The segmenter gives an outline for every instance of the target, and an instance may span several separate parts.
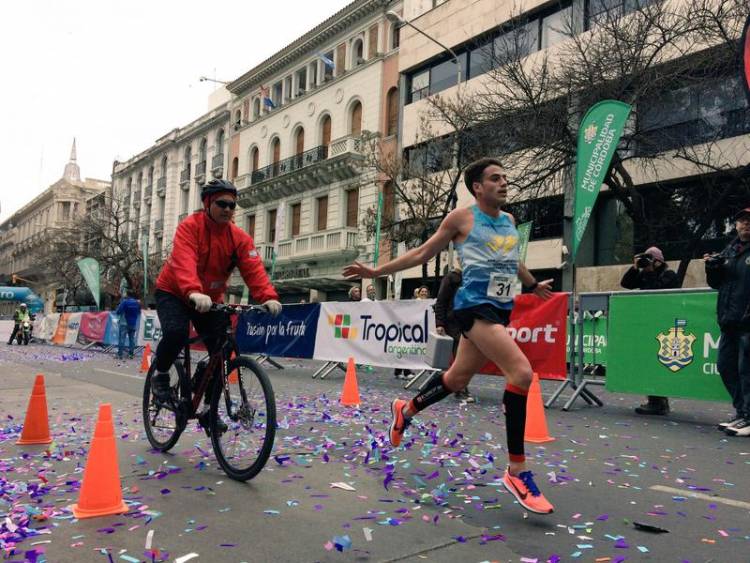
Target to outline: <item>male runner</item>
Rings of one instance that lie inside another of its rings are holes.
[[[503,485],[526,510],[541,514],[553,513],[553,507],[541,493],[533,480],[533,475],[526,467],[524,440],[527,395],[532,379],[532,370],[529,362],[505,328],[509,321],[517,278],[543,300],[551,297],[551,279],[538,283],[518,257],[518,234],[513,216],[500,210],[507,200],[508,183],[500,161],[485,157],[469,165],[464,174],[465,184],[476,200],[476,204],[468,208],[457,209],[448,214],[434,235],[422,245],[379,267],[372,268],[356,262],[346,267],[343,272],[346,277],[376,278],[425,263],[453,241],[462,265],[464,279],[454,299],[454,313],[462,332],[456,359],[444,374],[437,373],[411,401],[396,399],[391,404],[392,419],[388,438],[394,447],[398,446],[413,416],[427,407],[464,388],[488,360],[500,367],[506,378],[503,406],[506,417],[509,463],[503,478]]]

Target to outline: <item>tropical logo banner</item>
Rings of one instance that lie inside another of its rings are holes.
[[[573,234],[571,259],[574,264],[576,255],[602,184],[607,173],[632,107],[617,100],[604,100],[591,107],[585,115],[579,127],[575,184],[575,202],[573,223],[574,229]]]

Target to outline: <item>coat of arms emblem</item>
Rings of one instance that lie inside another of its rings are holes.
[[[660,345],[658,353],[658,358],[661,364],[668,368],[671,372],[676,372],[687,366],[693,361],[693,356],[692,345],[696,339],[695,335],[685,332],[687,321],[683,319],[675,319],[673,327],[664,332],[658,334],[656,338]]]

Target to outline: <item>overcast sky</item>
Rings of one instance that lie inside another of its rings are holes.
[[[348,4],[352,0],[276,0],[272,2],[217,0],[149,0],[25,0],[3,3],[3,24],[0,36],[0,109],[1,113],[0,156],[4,178],[0,188],[1,222],[61,177],[75,136],[81,176],[109,180],[114,159],[124,160],[150,146],[159,137],[176,127],[185,125],[207,111],[207,99],[216,84],[197,80],[203,75],[223,80],[233,80]]]

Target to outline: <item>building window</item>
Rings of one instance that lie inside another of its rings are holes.
[[[590,29],[595,26],[623,16],[637,9],[646,7],[656,0],[588,0],[586,4],[586,29]]]
[[[316,205],[317,231],[322,231],[327,229],[328,198],[328,196],[324,196],[316,199]]]
[[[255,224],[256,216],[254,214],[246,216],[246,231],[251,237],[255,238]]]
[[[293,97],[292,80],[292,76],[286,76],[283,82],[283,102],[285,103],[289,101]]]
[[[207,139],[203,138],[200,142],[199,149],[199,156],[198,163],[205,165],[206,160],[207,156]]]
[[[473,78],[486,73],[492,70],[494,66],[493,49],[493,40],[484,39],[477,41],[475,46],[471,48],[469,53],[468,72],[468,79]]]
[[[236,179],[238,175],[238,171],[239,161],[238,157],[234,157],[232,160],[231,171],[230,179],[232,180]]]
[[[298,97],[305,94],[307,86],[307,68],[302,68],[296,72],[295,77],[296,87],[295,85],[296,91],[295,95]]]
[[[215,142],[215,154],[223,154],[224,138],[225,134],[223,129],[219,129],[217,132]]]
[[[271,99],[275,107],[279,107],[282,103],[283,85],[281,81],[275,83],[272,88]]]
[[[356,188],[346,191],[346,226],[349,227],[356,228],[358,225],[359,194],[359,188]]]
[[[410,91],[411,95],[411,101],[415,102],[424,98],[428,97],[430,88],[430,70],[424,70],[412,76],[411,81],[411,87]]]
[[[325,115],[321,122],[321,145],[327,147],[330,145],[331,139],[331,129],[332,125],[331,123],[331,119],[329,115]]]
[[[277,210],[273,209],[268,212],[268,226],[267,230],[268,234],[268,243],[273,244],[276,240],[276,226]]]
[[[387,95],[386,106],[386,134],[389,136],[397,134],[398,130],[399,106],[399,93],[396,87],[390,89]]]
[[[310,88],[312,89],[317,87],[318,67],[318,59],[308,65],[308,67],[310,78],[309,77]]]
[[[291,236],[294,237],[299,236],[300,232],[301,218],[301,203],[296,203],[291,206]]]
[[[242,124],[241,119],[241,109],[240,111],[239,109],[235,111],[234,116],[234,127],[235,131],[240,129]]]
[[[429,174],[450,168],[452,163],[452,139],[449,137],[434,139],[422,144],[407,148],[405,151],[405,155],[407,167],[404,173],[406,177],[417,177],[425,174]]]
[[[272,164],[277,165],[280,161],[280,141],[278,137],[273,139],[271,144],[272,160]]]
[[[295,155],[302,155],[304,152],[304,128],[300,126],[296,133],[295,138]]]
[[[572,25],[572,7],[568,6],[541,19],[541,48],[545,49],[568,38]]]
[[[354,68],[365,62],[364,55],[364,45],[362,39],[358,38],[353,42],[352,47],[352,55],[351,67]]]
[[[260,98],[256,97],[253,101],[253,108],[252,113],[253,119],[257,119],[260,115],[261,109],[261,102]]]
[[[391,221],[395,220],[395,191],[393,182],[389,180],[383,186],[383,211],[382,215],[384,219]]]
[[[390,28],[390,39],[389,46],[391,50],[399,48],[400,43],[400,31],[401,25],[398,23],[393,23]]]
[[[251,166],[251,172],[257,171],[259,166],[259,151],[257,147],[253,147],[251,150],[250,160]]]
[[[188,146],[185,151],[184,155],[185,165],[186,176],[188,180],[191,178],[191,172],[192,168],[191,163],[192,153],[191,148],[192,147]]]
[[[160,177],[165,178],[166,178],[167,173],[167,169],[168,157],[164,156],[161,161],[160,173]]]
[[[360,136],[362,132],[362,104],[358,101],[352,106],[351,113],[351,127],[350,131],[352,136]]]

